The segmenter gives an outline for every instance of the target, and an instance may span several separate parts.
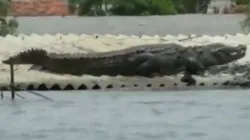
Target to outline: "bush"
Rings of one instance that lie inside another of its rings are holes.
[[[250,4],[250,0],[230,0],[233,2],[237,5],[243,5]]]
[[[79,0],[78,3],[79,4],[78,15],[82,16],[83,15],[98,15],[100,13],[102,14],[103,9],[102,11],[101,7],[102,9],[101,5],[102,7],[102,0]]]
[[[9,34],[14,35],[18,34],[17,33],[17,30],[18,26],[19,26],[17,21],[15,19],[11,19],[7,20],[6,19],[5,17],[1,17],[0,20],[1,21],[0,28],[0,36],[5,36]]]
[[[110,10],[111,13],[115,15],[149,15],[147,14],[156,15],[164,15],[175,14],[177,13],[173,4],[171,0],[116,0],[113,5],[113,6]]]
[[[105,0],[107,1],[101,0],[69,0],[69,4],[72,5],[79,4],[79,15],[87,15],[85,14],[91,15],[95,15],[95,11],[92,11],[94,6],[96,11],[97,10],[102,10],[101,6],[104,4],[112,4],[113,6],[112,8],[108,10],[111,14],[116,15],[170,15],[180,13],[189,13],[206,12],[207,7],[211,0]],[[71,11],[74,11],[74,7],[69,7]],[[102,3],[105,2],[107,3]]]
[[[109,10],[113,15],[141,15],[145,10],[146,12],[148,8],[148,4],[146,0],[117,0],[113,3],[113,7]]]
[[[0,36],[5,36],[9,34],[14,35],[16,35],[18,26],[19,26],[17,20],[15,18],[11,19],[8,20],[7,17],[9,14],[9,4],[10,0],[0,0]]]
[[[88,16],[105,16],[106,14],[104,10],[100,9],[93,9],[91,10],[87,13],[85,14]]]
[[[250,9],[248,8],[247,12],[246,10],[246,15],[245,19],[241,22],[240,23],[242,29],[248,31],[250,31]]]
[[[151,14],[156,15],[168,15],[177,14],[177,11],[176,11],[174,6],[171,0],[151,0],[151,4],[149,6],[149,12],[150,10]]]

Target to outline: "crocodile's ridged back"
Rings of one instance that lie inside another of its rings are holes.
[[[39,64],[44,62],[42,61],[45,61],[48,57],[48,52],[46,50],[42,49],[33,49],[33,48],[29,50],[26,50],[15,55],[10,57],[6,60],[1,61],[6,64],[11,64],[9,63],[16,64]]]
[[[164,61],[172,65],[166,65],[163,69],[167,71],[166,73],[172,74],[184,70],[182,69],[183,61],[189,56],[197,58],[200,61],[207,66],[215,65],[217,64],[213,60],[215,56],[215,61],[221,56],[219,52],[217,56],[212,55],[213,51],[219,48],[225,48],[228,46],[219,44],[209,45],[194,47],[184,47],[181,45],[173,43],[167,44],[155,44],[141,45],[128,48],[122,50],[106,52],[83,54],[85,53],[69,54],[62,54],[48,53],[47,51],[39,50],[31,50],[24,52],[19,53],[18,55],[14,56],[9,60],[17,61],[12,64],[30,64],[39,65],[50,72],[62,74],[70,74],[77,75],[88,74],[97,76],[104,75],[116,76],[117,75],[123,75],[127,76],[136,75],[135,70],[142,63],[129,59],[135,56],[147,53],[155,55],[160,57]],[[181,68],[177,70],[175,66],[179,67]],[[200,53],[201,52],[205,52],[204,54]],[[180,57],[181,59],[177,58]]]
[[[73,53],[75,54],[69,53],[59,54],[53,53],[49,53],[49,57],[52,58],[56,58],[60,59],[67,58],[71,59],[80,58],[92,59],[99,58],[104,58],[120,56],[124,55],[137,54],[147,52],[155,53],[169,49],[170,54],[171,53],[173,53],[177,50],[174,49],[183,48],[185,48],[181,45],[173,43],[168,43],[170,44],[149,44],[134,46],[125,49],[119,50],[106,52],[88,53]]]

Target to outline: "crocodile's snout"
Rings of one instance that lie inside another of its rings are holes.
[[[246,45],[240,45],[242,44],[238,45],[237,47],[233,48],[229,51],[232,51],[230,52],[230,56],[237,57],[235,58],[239,57],[238,58],[244,57],[246,53],[247,47]]]
[[[236,47],[238,48],[240,53],[243,54],[245,54],[247,49],[247,46],[245,45],[241,45],[241,44]]]
[[[245,45],[239,45],[235,47],[226,47],[221,49],[220,52],[224,53],[224,55],[225,53],[227,57],[232,57],[232,59],[238,59],[245,56],[247,48],[247,46]]]
[[[246,51],[247,50],[247,46],[245,45],[240,44],[236,47]]]
[[[246,45],[239,45],[235,47],[229,46],[222,47],[213,51],[213,56],[215,57],[218,62],[218,64],[225,64],[235,61],[244,57],[246,53],[247,47]]]

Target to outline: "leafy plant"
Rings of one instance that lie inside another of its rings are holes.
[[[240,22],[240,25],[242,29],[248,32],[250,31],[250,9],[249,7],[246,13],[246,16],[244,20]]]
[[[10,8],[10,2],[12,1],[8,0],[0,0],[0,36],[5,36],[9,34],[14,35],[16,35],[18,26],[19,26],[17,20],[15,18],[7,20],[7,17],[10,13],[11,12],[9,6]]]
[[[164,15],[170,15],[180,13],[202,13],[206,12],[208,6],[211,0],[69,0],[70,9],[74,12],[74,5],[79,4],[79,15],[101,15],[105,14],[110,13],[110,15]],[[109,4],[113,6],[109,9],[107,7],[108,3]],[[105,6],[105,10],[103,10],[103,6]]]
[[[250,0],[231,0],[231,2],[235,3],[237,5],[241,5],[250,4]]]
[[[113,6],[110,10],[111,13],[115,15],[166,15],[175,14],[177,13],[174,6],[172,2],[172,0],[116,0],[115,2],[114,0]]]

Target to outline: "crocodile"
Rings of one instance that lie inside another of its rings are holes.
[[[63,74],[69,74],[76,75],[89,74],[97,76],[103,75],[107,74],[108,75],[114,76],[119,74],[124,75],[129,75],[134,73],[134,69],[143,61],[145,61],[146,57],[141,57],[135,61],[130,59],[130,56],[132,56],[149,53],[155,53],[160,52],[166,50],[171,53],[175,52],[177,48],[178,49],[184,48],[178,44],[148,44],[142,45],[135,46],[121,50],[115,51],[106,52],[98,53],[90,53],[86,54],[84,53],[66,54],[68,53],[61,54],[49,53],[42,49],[33,49],[22,52],[3,61],[3,63],[7,64],[11,63],[16,64],[31,64],[40,66],[44,69],[54,73]]]
[[[62,54],[48,53],[47,51],[40,49],[33,49],[17,54],[2,62],[6,64],[30,64],[39,66],[43,69],[53,73],[62,74],[70,74],[79,76],[85,74],[97,76],[105,75],[114,76],[120,75],[129,76],[145,76],[149,77],[155,75],[170,75],[177,74],[183,71],[188,70],[190,74],[194,74],[206,68],[216,65],[220,65],[229,63],[245,56],[246,46],[242,45],[238,45],[237,47],[230,47],[226,45],[218,43],[202,46],[196,46],[184,47],[181,45],[174,43],[169,43],[167,44],[151,44],[135,46],[125,49],[116,51],[93,53]]]

